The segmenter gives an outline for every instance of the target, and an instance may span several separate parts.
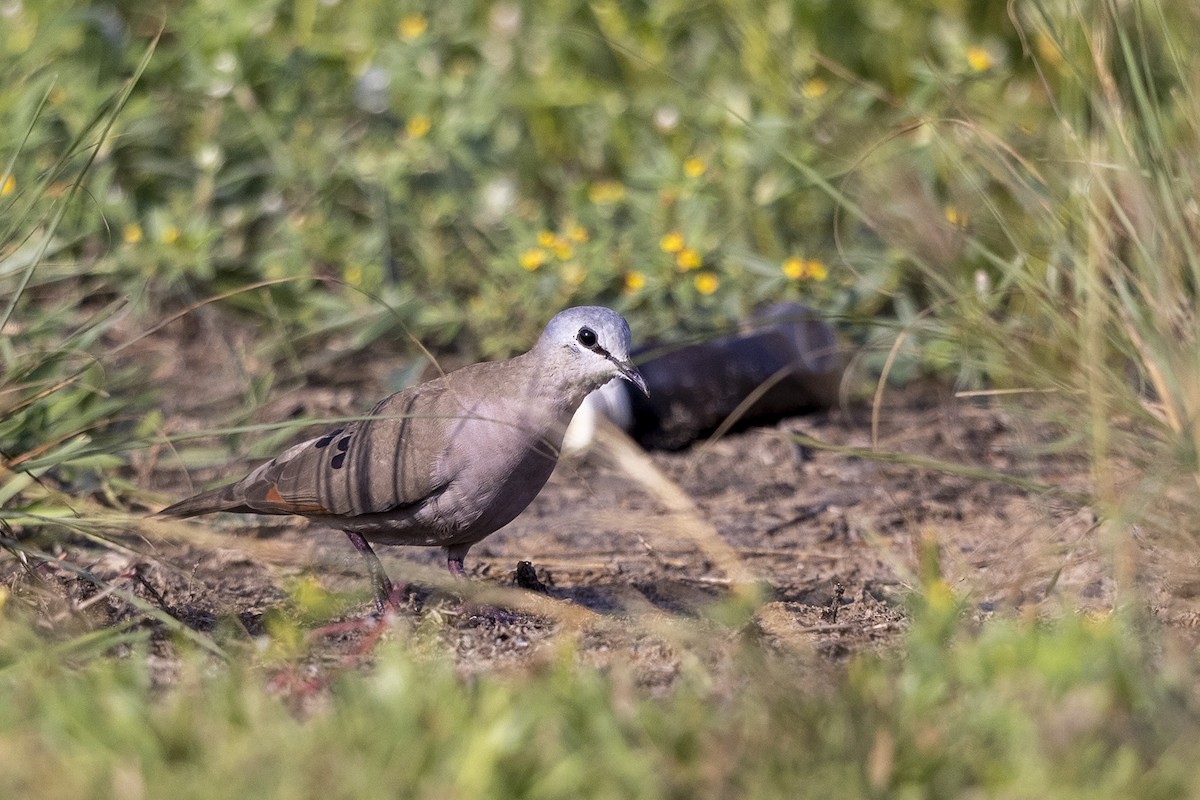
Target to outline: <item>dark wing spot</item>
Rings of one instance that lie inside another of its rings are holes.
[[[345,459],[345,453],[338,453],[331,459],[331,465],[333,469],[339,469],[343,467]]]
[[[351,440],[351,436],[345,436],[337,442],[337,447],[338,451],[342,452],[346,452],[349,446]]]
[[[343,432],[344,428],[339,428],[323,436],[314,443],[314,446],[319,449],[322,449],[326,447],[338,436]]]

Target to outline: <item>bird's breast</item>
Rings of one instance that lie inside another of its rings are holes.
[[[446,470],[452,476],[447,491],[437,500],[443,515],[463,540],[476,540],[504,526],[525,509],[543,487],[556,465],[565,423],[558,413],[536,425],[525,409],[515,409],[511,406],[478,407],[475,413],[459,422],[452,451],[447,453]]]

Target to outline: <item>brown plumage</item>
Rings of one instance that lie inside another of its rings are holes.
[[[617,313],[601,307],[578,307],[564,311],[552,319],[531,351],[506,361],[472,365],[392,395],[380,402],[366,420],[353,422],[296,445],[237,482],[188,498],[163,510],[161,514],[184,517],[214,512],[302,515],[343,530],[368,562],[378,609],[395,600],[392,587],[369,543],[445,547],[449,571],[462,575],[464,558],[471,546],[511,521],[533,500],[553,471],[566,425],[586,394],[615,377],[626,377],[645,391],[644,382],[628,361],[630,336],[627,324]]]

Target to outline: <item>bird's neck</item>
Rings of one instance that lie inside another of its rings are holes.
[[[541,402],[551,407],[564,422],[569,421],[586,396],[597,387],[595,377],[579,374],[578,370],[569,367],[551,358],[543,358],[539,360],[531,359],[535,383],[532,388]]]

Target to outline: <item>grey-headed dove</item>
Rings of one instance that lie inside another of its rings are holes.
[[[646,392],[642,377],[629,361],[630,330],[623,317],[604,307],[574,307],[553,317],[531,350],[506,361],[475,364],[386,397],[364,421],[353,422],[296,445],[236,482],[172,504],[160,514],[185,517],[214,512],[295,514],[321,521],[345,532],[367,562],[378,610],[396,602],[390,581],[369,542],[396,545],[440,546],[446,549],[448,570],[454,575],[464,575],[463,560],[471,546],[510,522],[533,500],[554,470],[566,425],[586,395],[616,377],[624,377]]]

